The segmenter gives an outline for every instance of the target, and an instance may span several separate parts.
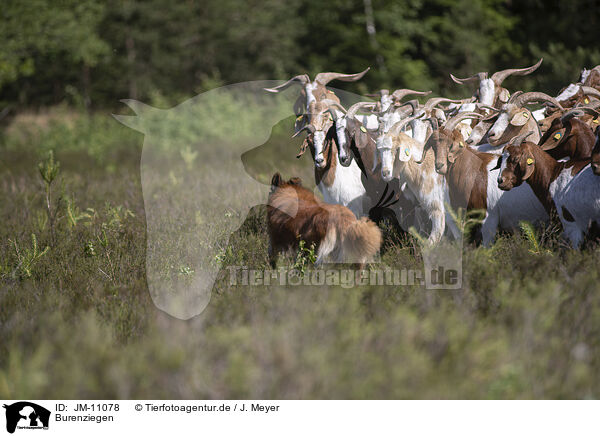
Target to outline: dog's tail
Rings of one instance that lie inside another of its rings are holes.
[[[359,220],[355,221],[349,225],[344,234],[342,246],[344,262],[351,263],[358,263],[363,264],[372,261],[380,249],[382,241],[382,236],[380,231],[376,224],[364,216]]]

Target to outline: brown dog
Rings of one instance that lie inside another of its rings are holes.
[[[296,250],[301,239],[309,246],[314,243],[317,248],[317,266],[328,258],[337,263],[358,263],[362,265],[372,260],[380,249],[382,238],[379,228],[367,218],[356,219],[355,215],[345,206],[328,204],[321,201],[309,190],[303,187],[301,179],[293,178],[286,182],[279,173],[275,173],[272,179],[272,187],[267,206],[268,229],[270,238],[269,259],[274,268],[277,255],[288,250]]]

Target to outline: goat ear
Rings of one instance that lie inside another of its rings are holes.
[[[306,125],[307,119],[308,118],[307,114],[301,114],[296,117],[295,122],[294,131],[295,133],[299,131]]]
[[[407,144],[401,144],[400,146],[396,147],[396,151],[398,159],[403,162],[406,162],[410,160],[412,155],[412,151],[409,145]]]
[[[499,93],[498,98],[502,103],[507,103],[510,98],[510,93],[506,88],[502,88]]]
[[[527,180],[533,173],[535,169],[535,160],[532,154],[528,152],[524,154],[524,174],[522,178],[523,180]]]
[[[531,116],[531,115],[528,110],[522,110],[518,112],[518,113],[514,115],[510,121],[510,124],[514,126],[522,126],[526,124],[529,120]]]
[[[273,176],[271,181],[271,185],[274,187],[278,187],[282,185],[283,183],[283,179],[280,173],[278,172],[276,172]]]
[[[361,127],[356,130],[355,140],[355,144],[358,149],[362,149],[367,146],[369,139],[369,134],[368,136],[367,129],[363,126],[359,126]]]

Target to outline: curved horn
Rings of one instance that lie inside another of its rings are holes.
[[[441,103],[462,103],[462,100],[454,100],[446,98],[440,97],[430,98],[425,104],[424,107],[427,112],[431,111],[435,106]]]
[[[327,109],[332,116],[334,120],[334,121],[338,119],[337,112],[333,108],[337,109],[345,114],[346,113],[347,113],[346,109],[339,103],[335,102],[332,102],[329,108]]]
[[[389,95],[389,90],[387,89],[382,89],[377,92],[378,93],[365,94],[366,96],[374,98],[381,98],[382,96]]]
[[[563,125],[567,123],[571,118],[575,117],[579,117],[585,115],[591,115],[595,118],[600,116],[600,112],[597,111],[590,107],[579,107],[575,109],[572,109],[565,113],[561,117],[561,121]]]
[[[413,113],[419,108],[419,104],[418,100],[414,99],[406,102],[399,106],[398,109],[402,108],[406,106],[410,106],[412,109]]]
[[[388,133],[393,136],[397,136],[402,130],[405,126],[415,119],[418,118],[424,114],[420,114],[422,115],[415,116],[411,116],[397,122],[391,127]]]
[[[307,125],[306,125],[296,132],[292,137],[293,138],[297,137],[302,131],[307,130],[308,130],[310,134],[314,134],[315,132],[315,128],[313,125],[309,124]]]
[[[496,108],[488,105],[478,103],[476,106],[479,109],[485,109],[495,113],[497,113],[501,112],[501,109]]]
[[[461,84],[463,84],[471,82],[476,80],[481,81],[487,78],[489,73],[485,72],[480,72],[470,77],[462,79],[458,78],[452,74],[450,74],[451,79],[456,83]]]
[[[349,82],[356,81],[362,78],[370,69],[368,66],[365,70],[359,73],[352,74],[348,74],[331,72],[326,72],[320,73],[315,77],[315,81],[323,85],[327,85],[330,81],[335,80],[339,80]]]
[[[466,119],[471,119],[475,118],[476,119],[481,118],[484,116],[478,113],[472,112],[463,112],[458,114],[451,118],[443,125],[444,129],[451,131],[455,129],[458,123]]]
[[[517,69],[508,69],[497,72],[493,74],[491,78],[496,86],[500,86],[504,80],[508,77],[512,75],[525,75],[529,74],[533,72],[542,64],[543,58],[541,58],[537,63],[529,67]]]
[[[523,94],[524,94],[524,91],[519,91],[521,90],[517,91],[511,95],[507,103],[514,103],[517,98]]]
[[[283,90],[287,89],[290,86],[295,82],[299,82],[302,86],[310,82],[310,77],[306,74],[302,74],[294,77],[290,79],[284,83],[273,88],[264,88],[265,91],[276,93]]]
[[[351,106],[346,113],[346,116],[350,118],[354,118],[357,112],[362,109],[370,108],[374,108],[376,105],[376,103],[370,102],[358,102]]]
[[[514,104],[522,107],[525,104],[543,101],[548,102],[555,106],[561,110],[564,110],[560,103],[554,98],[544,93],[540,92],[526,92],[528,93],[521,94],[514,100]]]
[[[507,145],[512,146],[519,147],[525,139],[529,136],[534,133],[533,131],[529,131],[525,133],[512,138]]]
[[[432,91],[426,91],[422,92],[409,89],[397,89],[392,93],[392,97],[397,101],[400,101],[405,97],[409,95],[417,95],[422,96],[431,94]]]
[[[584,95],[590,95],[595,97],[600,98],[600,91],[595,88],[587,86],[581,86],[580,88],[582,91]]]

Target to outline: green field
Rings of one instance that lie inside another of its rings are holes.
[[[600,248],[590,241],[582,251],[569,250],[553,228],[534,235],[501,235],[491,248],[464,246],[464,288],[456,291],[427,291],[419,286],[391,287],[229,287],[226,275],[221,275],[213,288],[211,300],[204,313],[186,322],[157,310],[150,297],[146,275],[147,224],[140,172],[143,136],[119,124],[107,114],[83,115],[61,107],[35,114],[21,113],[1,130],[0,151],[0,398],[171,398],[175,399],[266,398],[598,398],[600,394]],[[265,209],[257,207],[215,259],[222,268],[234,264],[267,269]],[[395,268],[418,268],[422,262],[412,240],[396,240],[388,235],[382,261]],[[283,127],[271,139],[290,148],[286,175],[300,174],[310,178],[310,157],[295,161],[295,145]],[[47,162],[50,149],[60,167],[48,194],[37,164]],[[217,208],[204,207],[200,221],[216,223],[213,231],[223,231],[227,217]],[[185,280],[195,274],[191,267],[173,262],[171,274]],[[176,179],[164,189],[175,199],[186,182]],[[214,154],[239,160],[239,153],[225,145]],[[255,166],[258,180],[271,174],[271,165]],[[199,175],[203,183],[220,183],[207,175]]]

